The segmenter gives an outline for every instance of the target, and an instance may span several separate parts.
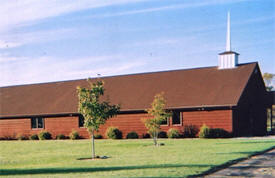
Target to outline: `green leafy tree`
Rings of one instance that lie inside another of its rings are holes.
[[[89,82],[89,78],[88,81],[90,84],[90,89],[85,88],[77,87],[77,91],[79,100],[78,104],[78,111],[83,115],[84,119],[84,127],[90,132],[92,141],[92,157],[94,160],[95,156],[95,152],[94,135],[99,129],[100,125],[103,125],[110,118],[114,116],[118,113],[120,109],[119,105],[110,105],[110,103],[106,101],[100,101],[100,96],[103,96],[105,90],[103,81],[97,81],[94,83]]]
[[[165,108],[166,101],[165,100],[163,94],[164,96],[164,93],[160,93],[160,94],[155,95],[154,99],[151,105],[151,108],[147,109],[146,112],[150,115],[154,117],[150,118],[144,118],[142,119],[145,125],[152,137],[154,142],[154,145],[157,146],[157,140],[158,134],[160,130],[160,126],[162,122],[166,121],[171,115],[171,113],[166,111]]]
[[[271,81],[272,83],[273,78],[275,75],[275,74],[268,73],[264,73],[263,76],[264,81],[266,86],[267,91],[271,91],[273,88],[273,86],[271,86]]]

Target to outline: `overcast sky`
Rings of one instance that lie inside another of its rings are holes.
[[[0,86],[47,82],[95,77],[98,73],[104,76],[135,73],[212,66],[216,66],[218,62],[218,53],[225,51],[226,23],[227,10],[231,12],[232,49],[240,54],[240,63],[254,62],[258,60],[262,72],[275,73],[275,0],[168,0],[76,0],[0,0]]]

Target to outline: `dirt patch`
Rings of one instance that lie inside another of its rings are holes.
[[[87,158],[77,158],[77,160],[98,160],[107,159],[111,157],[105,156],[97,156],[94,158],[89,157]]]

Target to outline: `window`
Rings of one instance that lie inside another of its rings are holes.
[[[79,121],[78,119],[79,123],[79,127],[84,127],[84,118],[81,114],[79,117]]]
[[[31,118],[31,128],[44,128],[44,118],[38,117],[36,118]]]
[[[162,121],[160,125],[168,125],[169,121],[169,118],[167,118],[167,119]]]
[[[172,124],[175,125],[181,125],[182,124],[181,115],[179,111],[173,111],[172,118]]]

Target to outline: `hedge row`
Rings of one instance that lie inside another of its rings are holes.
[[[23,135],[20,133],[15,136],[9,136],[1,137],[0,140],[48,140],[53,139],[51,133],[47,131],[41,131],[41,132],[37,134],[33,134],[28,136],[29,135]],[[78,133],[78,132],[73,130],[70,134],[70,136],[66,136],[62,134],[57,135],[56,138],[57,140],[66,139],[70,139],[74,140],[75,139],[79,139],[81,138]]]
[[[205,125],[201,126],[200,131],[196,126],[192,125],[188,125],[184,127],[183,131],[181,131],[177,130],[179,129],[171,128],[167,131],[169,132],[161,131],[158,134],[158,138],[193,138],[197,137],[198,134],[200,138],[228,138],[232,137],[231,133],[230,133],[225,130],[220,128],[209,128]],[[110,127],[106,130],[105,134],[107,138],[114,139],[121,139],[122,137],[122,133],[118,128],[114,127]],[[141,137],[134,131],[130,132],[126,135],[127,140],[128,139],[137,139]],[[150,134],[146,133],[147,134],[142,134],[141,138],[151,138]]]
[[[179,131],[179,130],[174,128],[170,128],[167,132],[163,131],[158,132],[158,138],[195,138],[198,134],[200,139],[201,138],[228,138],[233,136],[228,132],[223,129],[219,128],[210,128],[204,124],[200,129],[200,130],[195,126],[191,125],[187,126],[184,127],[183,131]],[[45,131],[41,131],[39,134],[35,134],[28,136],[20,134],[17,134],[16,137],[8,137],[0,138],[2,140],[36,140],[47,140],[52,139],[52,136],[50,132]],[[122,133],[118,128],[114,127],[109,127],[106,131],[105,136],[110,139],[122,139]],[[72,130],[72,131],[69,136],[69,137],[62,134],[57,135],[55,138],[59,140],[64,139],[69,139],[69,138],[73,140],[81,138],[78,132],[74,130]],[[146,133],[140,136],[134,131],[130,131],[126,136],[127,139],[149,138],[151,138],[150,134]],[[94,137],[96,139],[101,139],[104,137],[103,136],[99,134],[95,134]]]

